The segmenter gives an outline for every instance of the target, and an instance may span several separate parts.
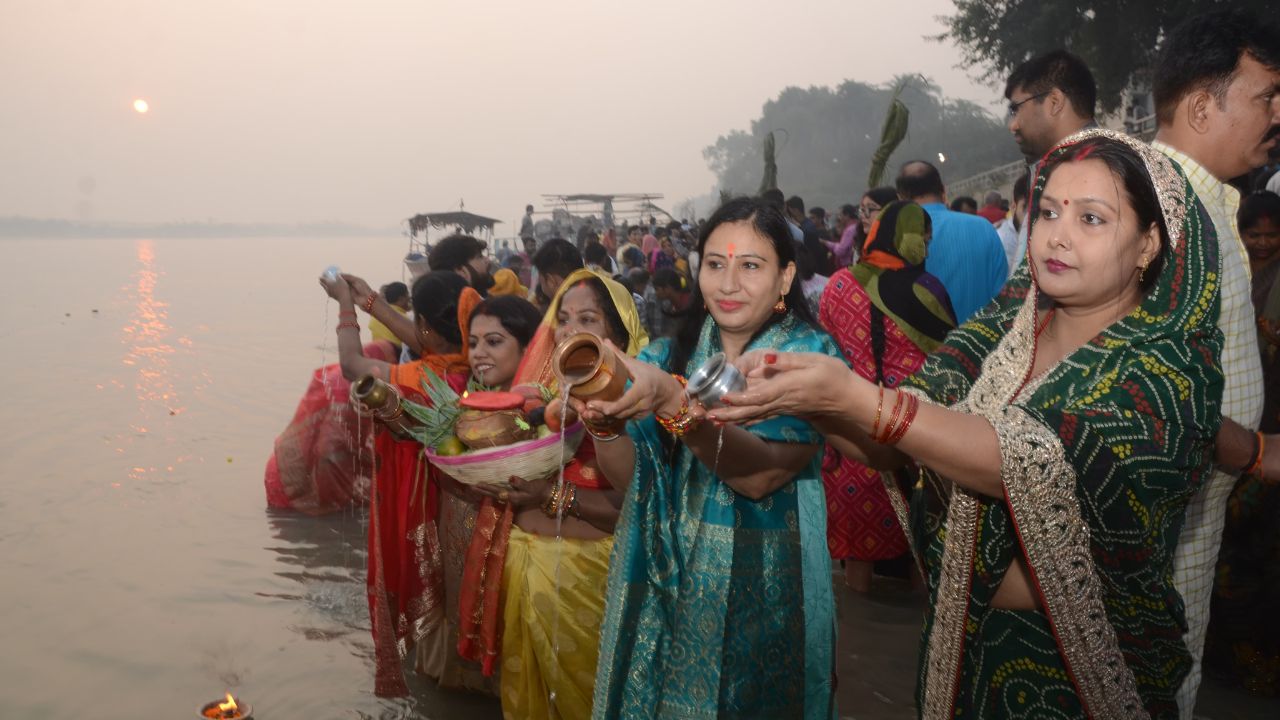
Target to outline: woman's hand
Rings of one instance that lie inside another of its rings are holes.
[[[726,406],[714,409],[708,415],[714,421],[724,423],[751,423],[782,415],[805,417],[830,414],[840,410],[842,392],[851,386],[866,382],[850,371],[839,359],[816,353],[782,353],[767,350],[747,353],[734,364],[748,377],[748,388],[743,392],[727,394],[723,400]]]
[[[584,404],[575,398],[570,398],[567,414],[564,409],[565,404],[561,397],[557,396],[546,405],[544,418],[553,418],[557,428],[561,426],[568,427],[577,422]],[[560,422],[563,416],[563,423]]]
[[[361,303],[372,294],[377,294],[370,287],[366,281],[359,277],[348,273],[344,273],[340,276],[349,284],[353,299],[358,299]]]
[[[593,424],[605,424],[614,419],[627,420],[654,412],[659,412],[669,417],[679,411],[684,390],[675,377],[654,366],[627,356],[610,341],[606,340],[608,346],[625,366],[632,378],[631,387],[617,400],[609,402],[594,400],[587,403],[582,414],[584,421]]]
[[[321,275],[319,282],[329,297],[341,303],[352,299],[352,293],[350,285],[344,277],[331,280]]]
[[[507,484],[481,484],[472,486],[475,491],[493,499],[501,504],[510,504],[516,512],[532,507],[539,507],[546,502],[557,474],[553,473],[538,479],[526,480],[517,476],[509,477]]]

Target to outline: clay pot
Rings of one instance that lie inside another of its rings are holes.
[[[455,424],[454,433],[470,450],[503,446],[536,437],[536,431],[532,428],[525,429],[520,427],[518,421],[523,422],[523,415],[519,409],[494,411],[467,409],[462,412]]]

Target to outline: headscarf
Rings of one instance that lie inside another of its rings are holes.
[[[508,295],[523,298],[528,298],[528,288],[521,284],[519,279],[515,272],[508,268],[504,268],[493,274],[494,284],[489,290],[489,297]]]
[[[633,357],[648,344],[649,340],[635,305],[634,297],[624,286],[602,273],[584,268],[575,271],[566,278],[556,292],[534,338],[526,349],[524,357],[513,381],[514,385],[536,383],[554,389],[556,385],[556,378],[551,368],[550,359],[555,346],[555,332],[560,304],[565,294],[583,280],[596,279],[603,283],[615,308],[621,317],[628,334],[626,352]]]
[[[458,296],[457,322],[462,340],[459,352],[443,354],[425,354],[417,361],[409,363],[393,365],[391,369],[391,382],[421,392],[427,377],[426,371],[430,370],[441,378],[451,374],[469,374],[467,337],[469,333],[470,316],[475,308],[484,298],[472,287],[466,285]]]
[[[1218,244],[1206,214],[1178,167],[1162,154],[1126,135],[1094,128],[1077,133],[1049,152],[1039,165],[1029,207],[1038,207],[1047,182],[1046,164],[1078,143],[1102,140],[1126,145],[1143,161],[1160,204],[1170,243],[1156,282],[1134,310],[1032,380],[1041,299],[1032,262],[1022,264],[997,300],[952,334],[909,382],[933,402],[986,418],[997,432],[1005,501],[984,498],[954,486],[924,467],[915,497],[928,521],[914,523],[936,595],[927,616],[921,706],[923,718],[951,718],[968,626],[981,620],[983,597],[994,592],[989,582],[973,583],[978,551],[987,569],[1024,555],[1069,676],[1089,717],[1143,718],[1176,714],[1175,693],[1192,662],[1182,638],[1183,604],[1172,582],[1172,561],[1187,503],[1211,469],[1222,389]]]
[[[641,249],[647,258],[651,256],[654,251],[659,249],[660,245],[656,236],[652,234],[645,234],[642,239]]]
[[[852,274],[865,291],[876,308],[889,317],[902,332],[925,353],[933,352],[957,324],[947,291],[937,278],[924,270],[928,241],[931,235],[931,218],[921,206],[909,201],[895,201],[884,208],[872,226],[862,250],[859,262],[851,268]]]
[[[513,519],[513,510],[509,504],[497,504],[486,496],[478,509],[464,565],[464,579],[458,601],[460,626],[457,650],[460,656],[481,663],[484,674],[492,675],[496,668],[500,643],[498,636],[501,586],[507,546]],[[628,332],[626,352],[633,357],[649,343],[631,294],[625,287],[605,275],[583,268],[572,272],[558,289],[534,338],[526,348],[512,385],[539,384],[554,390],[556,381],[551,364],[558,310],[565,294],[582,280],[595,279],[602,281]],[[594,457],[594,447],[589,439],[584,439],[573,462],[565,468],[565,477],[579,487],[595,489],[607,488],[600,473],[594,469],[589,477],[583,465],[586,459]]]

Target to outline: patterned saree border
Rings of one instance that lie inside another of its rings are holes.
[[[1018,538],[1069,673],[1091,718],[1102,720],[1145,720],[1149,718],[1132,672],[1122,654],[1114,627],[1107,618],[1101,579],[1095,569],[1090,547],[1090,534],[1075,493],[1076,475],[1056,434],[1019,407],[1008,406],[988,417],[997,432],[1002,458],[1001,479]]]

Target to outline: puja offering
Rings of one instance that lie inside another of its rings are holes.
[[[746,389],[747,385],[746,379],[732,363],[728,362],[723,352],[711,356],[689,376],[686,389],[690,396],[696,399],[705,407],[709,409],[722,406],[722,396],[734,392],[740,392]]]
[[[596,400],[611,401],[623,396],[630,375],[625,365],[611,349],[598,337],[589,333],[577,333],[559,344],[552,353],[551,364],[554,372],[569,395],[584,401]],[[615,421],[594,429],[609,433],[620,433],[626,423]]]
[[[332,265],[323,270],[322,277],[326,280],[332,282],[336,281],[340,275],[341,271],[338,266]]]
[[[382,423],[398,437],[407,438],[413,436],[411,431],[419,422],[412,416],[406,415],[404,411],[404,401],[399,392],[395,387],[371,375],[367,375],[352,383],[349,393],[350,403],[357,413],[365,417],[372,417]]]
[[[464,484],[491,483],[514,475],[527,478],[540,477],[555,472],[572,458],[582,440],[584,429],[581,423],[575,423],[560,433],[548,426],[551,414],[546,411],[546,404],[555,397],[547,388],[531,385],[519,386],[511,391],[495,391],[474,387],[460,396],[443,379],[428,370],[423,389],[429,403],[425,405],[401,398],[399,405],[414,423],[406,432],[423,444],[425,457],[432,465]]]
[[[198,717],[207,720],[252,720],[252,710],[250,705],[233,697],[230,693],[226,693],[226,700],[215,700],[202,706]]]

